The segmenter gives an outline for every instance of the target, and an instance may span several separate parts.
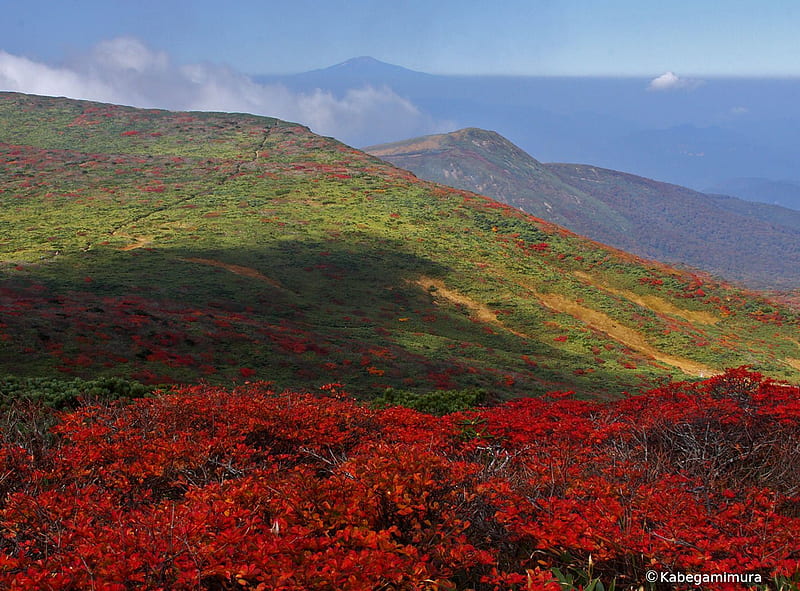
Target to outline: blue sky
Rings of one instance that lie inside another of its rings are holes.
[[[3,0],[0,27],[0,50],[38,62],[56,65],[79,59],[102,41],[124,36],[136,38],[155,51],[163,51],[176,63],[214,62],[248,74],[297,72],[331,65],[363,54],[420,71],[451,74],[622,75],[654,77],[670,70],[687,76],[800,76],[800,3],[796,0],[557,0],[458,1],[444,0],[261,0],[257,2],[194,0],[58,0]]]
[[[636,77],[642,92],[675,102],[719,76],[800,77],[800,0],[507,0],[494,3],[472,0],[274,0],[220,2],[215,0],[0,0],[0,90],[83,99],[149,108],[246,112],[299,122],[324,135],[330,135],[356,146],[451,130],[468,122],[451,120],[452,115],[434,116],[392,88],[365,86],[334,92],[328,90],[292,91],[286,84],[256,82],[255,75],[304,72],[365,55],[418,71],[441,74],[481,74]],[[749,107],[734,97],[725,97],[726,108]]]

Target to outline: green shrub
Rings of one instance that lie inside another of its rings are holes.
[[[375,399],[374,403],[379,406],[402,406],[410,408],[426,413],[439,416],[470,409],[480,405],[485,401],[486,397],[485,391],[478,389],[448,390],[436,390],[422,394],[404,390],[390,388],[385,391],[383,395]]]
[[[69,408],[75,408],[83,400],[113,400],[145,397],[153,392],[153,388],[137,382],[115,377],[106,377],[90,380],[75,378],[70,379],[6,376],[0,378],[0,411],[6,410],[17,401],[26,400],[38,402],[48,407],[59,410]]]

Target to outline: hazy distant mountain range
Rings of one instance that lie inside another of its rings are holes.
[[[733,178],[716,184],[708,188],[707,192],[738,196],[749,201],[756,201],[775,204],[794,209],[800,209],[800,182],[784,181],[776,181],[764,178]]]
[[[469,128],[452,133],[435,135],[367,148],[368,152],[415,173],[422,178],[487,195],[599,241],[645,257],[701,268],[755,287],[792,288],[800,286],[800,212],[772,205],[751,202],[720,195],[709,195],[679,186],[594,166],[574,164],[543,164],[495,132]]]
[[[447,128],[443,132],[470,126],[496,130],[526,151],[545,161],[589,163],[706,191],[727,192],[740,197],[800,209],[800,158],[795,145],[800,133],[800,79],[725,79],[693,80],[656,90],[646,78],[593,78],[430,75],[361,56],[329,68],[293,75],[255,77],[258,82],[278,82],[298,92],[320,89],[339,95],[359,86],[388,87]],[[366,131],[348,141],[360,146],[399,140],[404,137],[385,137]],[[760,183],[743,183],[741,179],[757,179]],[[420,135],[415,129],[404,136]]]

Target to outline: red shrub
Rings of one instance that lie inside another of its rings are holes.
[[[607,403],[574,400],[569,392],[438,418],[402,408],[371,410],[348,398],[339,384],[326,385],[318,395],[274,392],[263,382],[228,390],[200,386],[180,388],[154,399],[79,409],[62,415],[50,438],[24,439],[22,430],[4,430],[0,456],[1,587],[15,589],[54,588],[289,589],[554,589],[550,568],[585,569],[591,559],[595,576],[639,586],[646,567],[694,572],[754,572],[800,575],[798,493],[800,489],[800,459],[795,441],[800,419],[800,391],[740,368],[704,382],[672,384],[633,398]]]

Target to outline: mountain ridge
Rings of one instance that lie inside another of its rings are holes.
[[[467,128],[446,134],[437,134],[409,140],[364,148],[367,152],[393,162],[423,178],[458,188],[492,196],[535,215],[584,234],[581,226],[576,227],[570,222],[575,220],[578,209],[588,208],[593,218],[601,223],[606,220],[613,224],[625,225],[625,219],[614,213],[603,203],[584,192],[566,184],[545,165],[496,132],[474,128]],[[545,200],[534,202],[524,196],[529,193],[539,194],[545,192],[550,201],[558,204],[557,208]],[[475,161],[472,170],[463,163]],[[422,160],[434,160],[429,163]]]
[[[422,178],[467,190],[481,192],[533,214],[565,226],[578,233],[645,257],[702,269],[755,287],[791,289],[800,284],[800,229],[791,210],[779,212],[760,204],[749,204],[733,198],[712,197],[690,189],[592,165],[541,163],[495,132],[471,128],[447,134],[440,134],[365,148],[369,152],[410,170]],[[759,238],[746,242],[745,229]]]

